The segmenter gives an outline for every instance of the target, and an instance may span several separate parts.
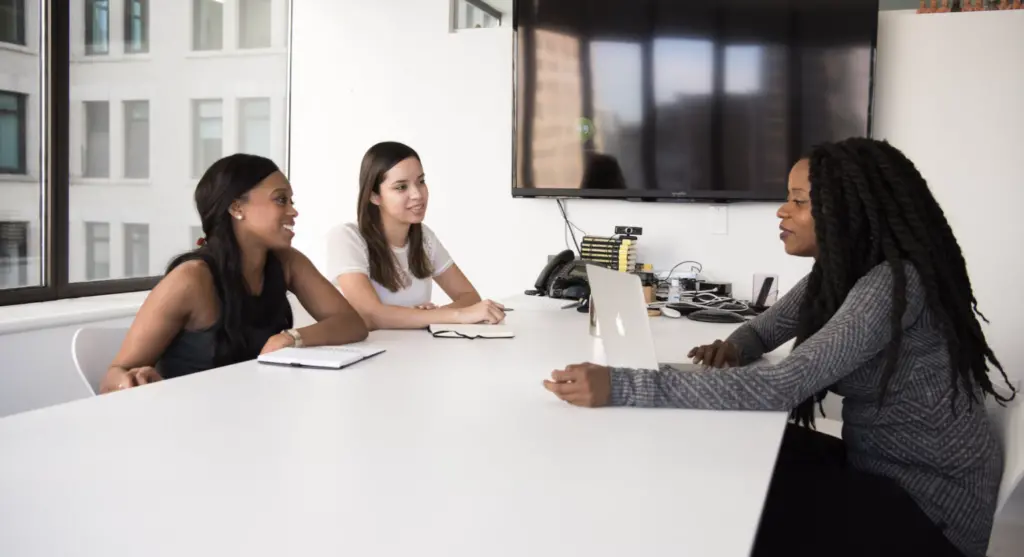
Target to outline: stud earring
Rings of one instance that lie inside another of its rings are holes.
[[[235,215],[236,220],[241,220],[243,219],[243,215],[239,214],[237,215]]]

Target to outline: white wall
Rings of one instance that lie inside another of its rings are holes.
[[[79,323],[0,335],[0,352],[3,356],[3,364],[0,370],[0,417],[20,412],[27,411],[91,396],[90,391],[77,372],[72,359],[71,342],[76,330],[83,325]],[[131,317],[89,323],[90,326],[107,327],[125,327],[131,324]]]
[[[363,152],[376,141],[391,139],[407,142],[420,153],[432,192],[427,222],[436,230],[462,268],[485,296],[498,297],[529,289],[548,255],[565,249],[562,221],[554,201],[511,198],[512,140],[512,29],[498,28],[449,34],[449,2],[442,0],[376,0],[372,2],[340,2],[329,0],[294,0],[291,173],[300,213],[296,242],[322,269],[326,261],[324,234],[334,223],[355,220],[358,168]],[[710,277],[733,282],[737,295],[749,295],[753,273],[778,273],[786,290],[810,269],[810,262],[785,256],[777,236],[776,204],[739,204],[729,207],[729,235],[713,235],[706,231],[708,205],[655,204],[600,200],[571,200],[568,208],[575,223],[592,234],[611,235],[616,224],[644,226],[640,246],[641,258],[664,270],[682,259],[699,259]]]
[[[1019,256],[1024,238],[1024,220],[1019,216],[1024,205],[1024,88],[1024,67],[1019,54],[1024,51],[1024,10],[959,14],[930,14],[922,17],[910,12],[883,12],[880,16],[876,70],[874,135],[888,140],[906,153],[926,178],[950,222],[965,255],[979,306],[993,324],[985,329],[987,338],[1009,374],[1024,378],[1024,345],[1018,339],[1024,324],[1020,313],[1024,305],[1024,265]],[[939,50],[928,45],[957,45]]]

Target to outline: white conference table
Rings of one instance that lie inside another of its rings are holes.
[[[426,331],[378,331],[369,340],[387,346],[387,352],[341,371],[298,370],[245,363],[126,391],[0,419],[0,555],[7,557],[68,555],[105,557],[124,556],[430,555],[459,556],[585,555],[589,557],[635,555],[748,556],[785,425],[786,414],[653,409],[584,409],[562,403],[541,386],[552,369],[591,358],[594,347],[586,315],[572,310],[530,308],[540,302],[523,302],[507,315],[516,339],[434,339]],[[683,319],[652,319],[660,361],[680,362],[693,345],[726,336],[734,326],[702,324]]]

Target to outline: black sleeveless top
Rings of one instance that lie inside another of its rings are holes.
[[[282,265],[272,252],[267,254],[262,293],[257,296],[249,295],[244,298],[242,310],[242,334],[246,342],[245,353],[219,364],[228,365],[256,358],[270,337],[292,327],[293,317],[286,295],[287,289]],[[224,306],[221,301],[221,310],[217,322],[211,327],[196,331],[181,330],[165,350],[156,367],[161,376],[166,379],[182,376],[218,367],[217,357],[217,340],[223,326]],[[221,282],[215,269],[210,267],[218,293],[222,292]]]

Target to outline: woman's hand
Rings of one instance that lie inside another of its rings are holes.
[[[294,346],[295,342],[294,338],[290,335],[283,333],[279,333],[270,337],[261,350],[261,355],[288,347]]]
[[[503,305],[490,300],[484,300],[473,305],[457,310],[457,322],[463,324],[475,324],[479,323],[496,324],[504,320],[505,314]]]
[[[611,393],[611,383],[610,368],[590,363],[568,365],[564,370],[556,370],[552,372],[552,380],[544,380],[544,387],[553,393],[561,399],[577,406],[592,407],[606,406],[610,403]]]
[[[424,303],[426,304],[422,304],[414,306],[415,309],[428,310],[437,309],[437,307],[439,307],[432,303]]]
[[[694,364],[702,364],[706,366],[718,368],[731,367],[739,365],[739,350],[735,345],[729,342],[720,340],[716,340],[712,344],[699,346],[692,349],[688,355]]]
[[[159,381],[163,379],[156,370],[156,369],[150,366],[145,366],[125,370],[121,368],[112,368],[108,372],[101,384],[100,393],[103,394],[126,389]]]

